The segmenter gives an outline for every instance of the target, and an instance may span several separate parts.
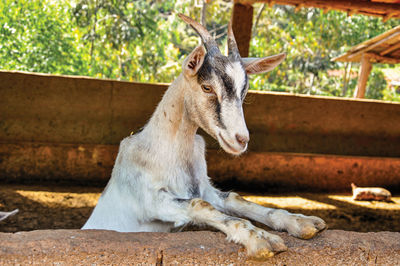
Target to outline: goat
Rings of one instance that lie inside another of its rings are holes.
[[[249,88],[248,75],[270,71],[284,60],[285,53],[263,58],[241,58],[237,46],[230,23],[228,29],[228,56],[222,55],[215,41],[205,27],[183,14],[179,14],[180,18],[192,27],[200,36],[203,44],[194,49],[183,62],[183,71],[170,85],[149,121],[141,131],[122,140],[111,177],[90,217],[82,229],[103,229],[130,232],[146,231],[153,232],[169,232],[175,227],[180,227],[190,223],[211,226],[225,233],[228,240],[245,245],[248,255],[259,260],[288,249],[281,238],[254,226],[247,220],[229,215],[230,214],[248,218],[263,223],[276,230],[284,230],[296,237],[308,239],[314,236],[326,227],[325,222],[317,217],[290,213],[284,210],[267,208],[247,201],[234,192],[222,192],[213,187],[207,174],[207,167],[205,157],[205,141],[195,132],[200,127],[215,139],[226,152],[235,155],[243,153],[247,148],[249,136],[243,113],[242,104]]]

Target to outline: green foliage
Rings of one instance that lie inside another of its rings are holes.
[[[168,36],[169,32],[164,27],[167,19],[159,15],[161,9],[163,13],[171,13],[173,6],[170,2],[129,1],[87,0],[83,0],[76,3],[71,10],[71,14],[76,24],[83,33],[82,41],[88,48],[88,59],[90,66],[90,75],[100,77],[126,79],[143,81],[144,80],[153,82],[159,79],[163,80],[172,76],[176,70],[173,65],[167,66],[167,55],[174,57],[178,56],[176,48],[170,45]],[[169,67],[173,69],[171,76]]]
[[[0,0],[0,68],[4,69],[51,73],[84,75],[88,75],[86,64],[84,57],[80,52],[79,36],[73,34],[73,30],[69,18],[66,14],[68,12],[69,6],[65,4],[62,5],[47,3],[37,0]]]
[[[182,61],[199,42],[197,34],[176,16],[181,12],[200,20],[202,10],[197,4],[203,2],[192,0],[153,1],[147,0],[134,1],[122,0],[77,0],[72,2],[56,0],[0,0],[0,69],[78,75],[146,82],[170,82],[179,74]],[[356,78],[348,78],[345,82],[342,76],[328,76],[328,70],[351,70],[346,64],[333,62],[331,59],[347,51],[350,47],[384,32],[400,24],[399,20],[393,19],[383,23],[381,19],[359,15],[349,16],[342,12],[331,11],[325,14],[319,9],[304,8],[297,12],[290,6],[275,6],[274,8],[266,7],[257,20],[258,25],[253,32],[249,56],[265,56],[282,52],[287,53],[287,59],[277,68],[269,73],[252,77],[251,82],[251,89],[334,96],[352,96],[357,82]],[[207,7],[205,15],[207,28],[223,48],[226,41],[226,25],[230,18],[232,2],[224,0],[213,0]],[[387,66],[375,66],[370,78],[366,97],[375,99],[394,100],[398,101],[400,97],[396,90],[388,89],[380,69]],[[261,5],[255,5],[255,17]],[[353,65],[353,71],[357,71],[358,65]]]
[[[252,39],[250,52],[251,56],[263,56],[283,52],[287,54],[286,61],[276,69],[263,77],[252,80],[253,88],[261,90],[271,90],[271,85],[266,84],[274,84],[273,90],[307,94],[312,94],[334,96],[351,96],[357,83],[355,79],[350,80],[347,85],[348,89],[344,90],[343,78],[333,77],[328,76],[328,70],[337,69],[344,69],[345,64],[332,62],[331,59],[347,51],[350,47],[380,34],[400,24],[400,20],[390,20],[384,24],[380,18],[373,18],[360,15],[356,15],[349,17],[346,13],[334,11],[323,14],[323,10],[308,8],[304,8],[296,13],[293,7],[285,6],[276,6],[272,8],[266,8]],[[383,99],[382,88],[386,86],[382,75],[372,72],[371,80],[375,83],[369,87],[367,95],[376,99]]]
[[[374,99],[383,99],[383,91],[386,89],[387,85],[383,72],[379,69],[375,68],[373,68],[369,77],[366,90],[365,98]]]

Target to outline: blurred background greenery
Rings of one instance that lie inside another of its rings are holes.
[[[176,16],[180,12],[199,20],[203,18],[210,32],[215,36],[223,52],[226,40],[226,26],[231,16],[232,2],[224,0],[215,0],[206,5],[200,0],[185,1],[181,0],[161,1],[88,0],[71,1],[50,0],[0,0],[0,70],[15,70],[57,74],[80,75],[95,77],[144,82],[170,82],[179,74],[182,61],[199,42],[197,35]],[[350,47],[380,34],[400,24],[400,20],[393,19],[383,22],[381,18],[377,18],[360,15],[348,16],[345,12],[329,11],[325,15],[321,9],[303,8],[296,12],[293,7],[276,5],[272,7],[256,3],[253,21],[253,35],[250,48],[250,57],[260,57],[285,52],[287,57],[283,64],[270,73],[256,76],[251,78],[251,89],[256,90],[289,92],[302,94],[352,97],[357,82],[358,64],[331,62],[331,59],[347,51]],[[375,64],[368,82],[366,98],[395,101],[400,101],[400,91],[389,87],[385,79],[385,71],[400,72],[392,65]]]

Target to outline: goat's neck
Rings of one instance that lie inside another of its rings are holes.
[[[159,147],[167,147],[176,149],[172,153],[178,153],[186,158],[190,157],[193,151],[195,135],[198,127],[191,119],[185,107],[184,100],[185,90],[190,89],[185,87],[187,83],[182,73],[170,86],[164,95],[152,117],[147,125],[145,130],[151,135],[152,145],[156,145]]]

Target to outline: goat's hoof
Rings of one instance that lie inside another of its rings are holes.
[[[275,253],[271,252],[267,247],[266,249],[262,249],[257,252],[256,254],[252,255],[249,256],[249,260],[262,261],[264,261],[269,258],[275,255],[273,254]]]
[[[326,224],[321,218],[313,216],[306,216],[299,214],[293,214],[287,230],[289,234],[298,238],[305,239],[310,239],[312,238],[319,233],[327,229],[327,225]]]
[[[278,236],[267,232],[261,229],[257,229],[259,230],[255,230],[256,234],[254,238],[248,247],[249,259],[252,260],[262,261],[275,255],[276,254],[288,250],[282,239]]]

